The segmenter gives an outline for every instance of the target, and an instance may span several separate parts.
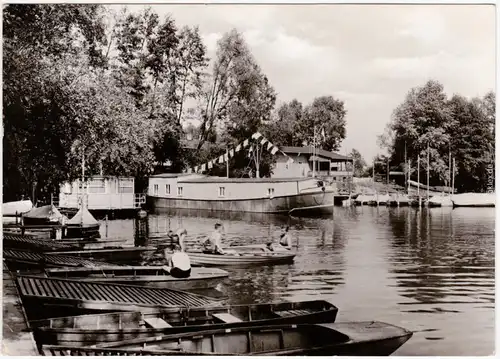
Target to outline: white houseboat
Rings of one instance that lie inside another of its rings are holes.
[[[233,211],[271,213],[289,213],[290,211],[305,210],[309,212],[331,213],[336,193],[331,186],[325,187],[323,182],[313,178],[231,178],[207,176],[200,174],[158,174],[150,177],[147,200],[149,205],[155,208],[178,208],[223,211]]]
[[[332,213],[334,204],[341,204],[344,199],[348,198],[348,191],[346,185],[351,179],[346,164],[353,159],[330,152],[316,149],[313,153],[312,147],[282,147],[279,152],[275,154],[275,164],[270,178],[230,178],[209,176],[197,173],[187,173],[177,174],[167,173],[154,175],[149,178],[148,194],[147,199],[148,205],[154,208],[168,208],[195,209],[215,211],[230,211],[264,213],[276,213],[315,214]]]
[[[65,183],[61,185],[60,190],[58,207],[65,209],[80,209],[82,194],[85,201],[85,207],[92,211],[103,210],[103,211],[114,210],[129,210],[139,208],[145,201],[145,196],[142,194],[134,194],[134,177],[129,177],[95,176],[85,181],[82,186],[82,180],[76,180],[71,183]]]

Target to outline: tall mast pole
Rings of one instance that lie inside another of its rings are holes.
[[[427,205],[429,201],[429,190],[430,168],[430,146],[428,141],[427,152]]]
[[[451,183],[452,170],[451,155],[451,149],[449,146],[449,163],[448,180],[448,186],[450,186],[450,189],[449,194],[453,193],[452,192]]]
[[[420,158],[418,155],[417,162],[417,191],[419,207],[420,207],[421,203],[420,192]]]
[[[228,179],[229,177],[229,150],[227,146],[226,151],[226,155],[227,159],[226,164],[226,175]]]
[[[316,127],[314,124],[313,135],[313,154],[312,158],[313,166],[313,178],[315,178],[315,157],[316,135]]]

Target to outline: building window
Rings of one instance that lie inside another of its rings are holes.
[[[225,187],[219,187],[219,197],[225,197]]]
[[[289,168],[289,165],[287,164],[286,163],[285,167],[288,171]]]
[[[274,188],[268,188],[268,196],[272,197],[273,195],[274,197]]]
[[[165,193],[166,195],[170,195],[171,191],[170,193],[170,184],[166,184],[165,187]]]
[[[119,183],[118,192],[121,193],[133,193],[134,191],[134,184],[133,180],[129,179],[119,179]],[[156,193],[156,195],[158,191],[157,189]],[[159,185],[154,185],[157,186]]]
[[[158,184],[154,184],[154,196],[158,196]]]
[[[90,180],[89,187],[89,193],[105,193],[105,180],[103,179],[92,179],[94,180]]]
[[[183,194],[183,187],[178,187],[177,190],[177,194],[178,196],[182,196]]]

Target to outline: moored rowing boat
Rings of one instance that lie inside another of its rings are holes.
[[[413,333],[403,328],[380,322],[349,322],[343,323],[284,325],[248,327],[244,326],[228,329],[210,330],[197,332],[128,340],[117,342],[100,344],[87,349],[95,349],[94,354],[112,355],[113,351],[105,351],[110,349],[129,350],[125,355],[140,355],[141,351],[147,351],[151,353],[161,353],[165,355],[269,355],[277,356],[292,355],[338,355],[342,356],[353,355],[359,356],[363,355],[374,356],[389,355],[410,339]],[[44,346],[41,351],[46,355],[81,355],[77,347],[69,348]]]
[[[35,337],[39,346],[43,344],[86,346],[101,343],[163,335],[212,329],[226,329],[242,325],[251,326],[260,325],[333,322],[335,321],[338,310],[333,304],[327,301],[318,300],[301,302],[284,302],[261,304],[190,308],[182,308],[177,311],[135,312],[127,312],[55,318],[30,322],[30,326],[34,328]]]
[[[200,252],[188,252],[192,265],[211,266],[233,266],[244,265],[283,264],[292,263],[296,253],[270,252],[262,253],[253,251],[248,253],[241,252],[236,255],[232,254],[221,255],[215,254],[208,254]]]
[[[222,280],[229,276],[229,272],[216,268],[209,268],[197,267],[191,269],[191,275],[187,278],[176,278],[170,275],[170,267],[162,266],[103,266],[96,268],[73,268],[47,269],[45,272],[48,277],[55,278],[63,278],[77,280],[84,280],[93,282],[142,285],[183,290],[205,288],[213,288]]]

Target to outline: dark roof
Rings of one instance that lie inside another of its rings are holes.
[[[324,157],[336,161],[352,161],[352,158],[328,151],[322,149],[316,148],[314,153],[319,156]],[[283,152],[287,154],[293,153],[294,154],[313,154],[313,148],[310,146],[303,147],[287,146],[283,146],[279,149]]]

